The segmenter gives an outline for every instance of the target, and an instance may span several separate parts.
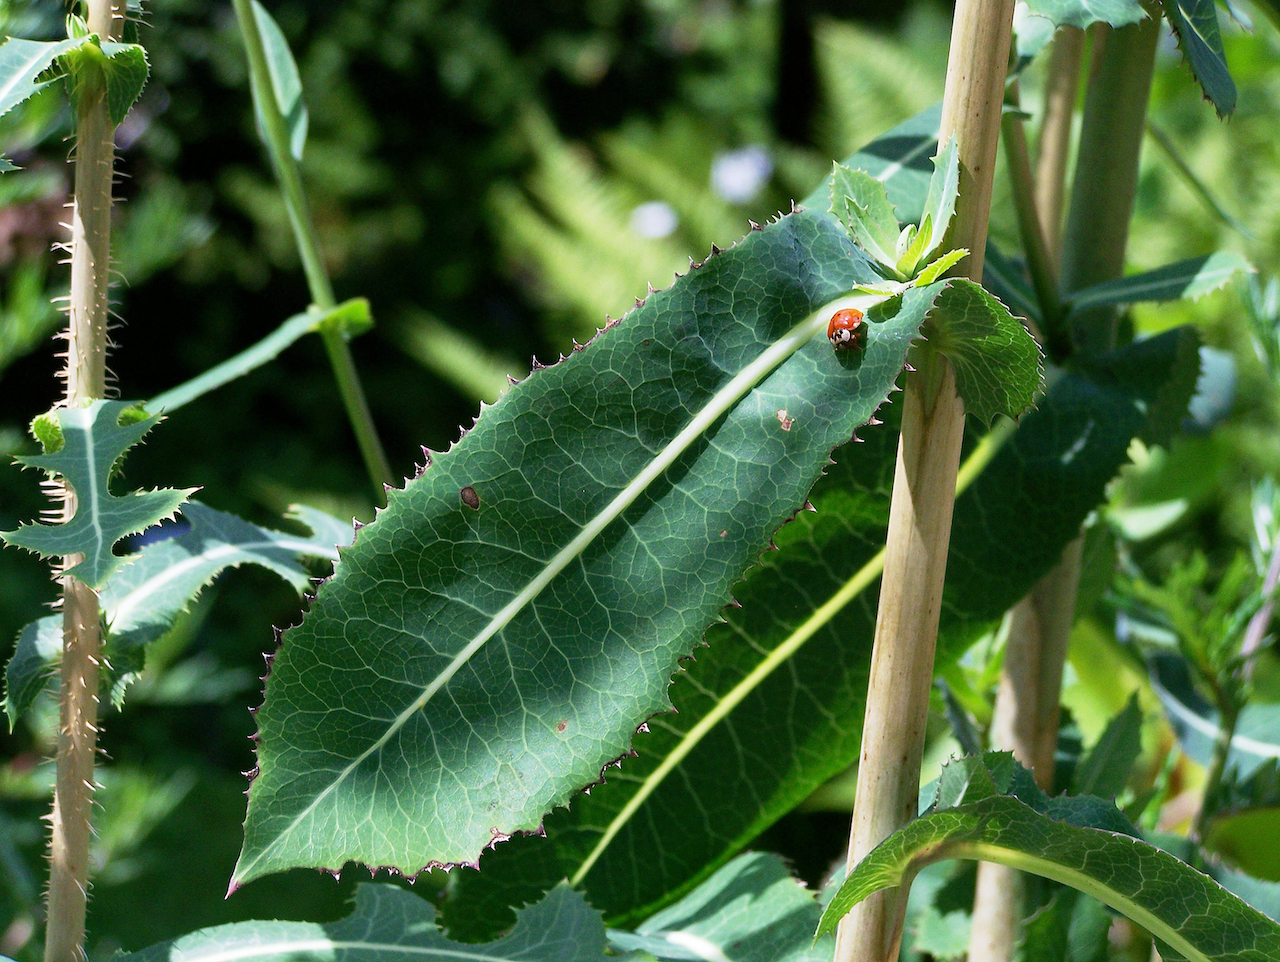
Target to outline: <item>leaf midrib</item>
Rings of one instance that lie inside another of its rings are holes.
[[[35,78],[52,63],[61,52],[51,53],[71,41],[41,43],[40,48],[34,52],[32,56],[22,62],[22,66],[10,82],[0,88],[0,104],[4,103],[11,95],[25,83],[31,83],[35,93],[40,88],[35,86]],[[33,68],[47,58],[48,63],[33,73]],[[21,102],[20,98],[13,106]],[[35,43],[36,41],[25,41]]]
[[[300,554],[337,560],[338,556],[336,549],[326,551],[316,542],[282,538],[273,540],[267,539],[250,542],[224,543],[171,565],[128,592],[116,604],[110,605],[111,625],[130,615],[135,610],[145,605],[148,597],[157,593],[165,586],[180,578],[190,570],[211,562],[216,563],[223,557],[250,554],[258,550],[278,548]],[[252,557],[245,560],[252,563]]]
[[[823,330],[832,311],[851,306],[865,311],[886,298],[866,295],[840,297],[817,309],[779,338],[712,395],[706,404],[693,418],[610,503],[584,526],[511,601],[490,618],[489,622],[390,724],[384,734],[356,757],[252,859],[236,867],[232,884],[250,875],[255,867],[285,840],[358,766],[385,746],[406,723],[418,713],[490,639],[500,631],[649,487],[689,446],[769,374]]]
[[[579,885],[625,825],[667,777],[696,747],[721,722],[749,695],[882,573],[886,550],[882,548],[749,673],[718,701],[716,705],[691,728],[657,768],[644,778],[635,794],[610,822],[604,832],[570,879],[571,886]],[[957,497],[974,481],[1016,429],[1012,421],[1003,421],[983,438],[962,465],[957,475],[956,492]]]

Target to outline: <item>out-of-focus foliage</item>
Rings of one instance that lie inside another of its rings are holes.
[[[950,12],[922,0],[876,26],[815,17],[848,13],[847,4],[774,0],[595,0],[582,4],[491,3],[474,0],[360,0],[338,4],[267,1],[297,57],[311,126],[302,168],[339,298],[368,295],[379,326],[352,345],[395,468],[410,475],[422,444],[440,449],[531,355],[554,356],[697,259],[807,194],[837,159],[940,98]],[[127,397],[151,397],[233,355],[307,306],[289,225],[256,136],[243,59],[229,3],[168,0],[148,4],[141,35],[153,67],[149,87],[120,130],[115,307],[123,319],[110,365]],[[244,779],[263,652],[275,648],[270,626],[296,622],[297,596],[263,573],[241,572],[218,583],[155,648],[124,712],[105,718],[103,750],[114,759],[104,778],[90,922],[95,958],[213,924],[253,917],[329,920],[342,916],[353,886],[303,871],[260,881],[222,901],[242,834]],[[267,367],[175,413],[130,460],[121,488],[202,485],[207,503],[269,524],[294,500],[367,518],[366,483],[319,344],[309,337]],[[1217,122],[1170,42],[1161,47],[1152,117],[1208,192],[1253,235],[1245,238],[1210,212],[1165,156],[1147,142],[1129,260],[1144,269],[1226,247],[1243,252],[1269,276],[1280,270],[1280,78],[1276,29],[1259,15],[1253,36],[1224,21],[1226,54],[1241,95],[1231,124]],[[1117,508],[1182,503],[1164,537],[1127,549],[1153,578],[1198,545],[1220,567],[1248,537],[1250,480],[1280,467],[1277,399],[1249,343],[1239,301],[1224,295],[1133,312],[1143,332],[1194,321],[1219,350],[1218,430],[1145,452],[1116,493]],[[52,297],[66,289],[65,271],[50,253],[69,192],[66,107],[43,94],[0,125],[0,152],[25,169],[0,178],[0,454],[34,452],[22,429],[56,397]],[[43,841],[35,820],[47,807],[57,715],[46,699],[5,744],[0,780],[0,955],[34,958]],[[1089,743],[1142,682],[1101,607],[1082,623],[1069,693]],[[12,639],[54,594],[44,565],[15,551],[0,553],[0,639]],[[801,815],[763,839],[785,850],[816,880],[839,845],[843,816]],[[38,39],[60,35],[65,8],[52,0],[0,0],[0,30]],[[1157,770],[1169,737],[1148,723],[1139,778],[1157,782],[1156,812],[1195,776],[1182,763]],[[16,471],[0,471],[0,529],[42,508],[33,486]],[[965,704],[981,720],[1000,649],[996,638],[973,667]],[[1002,177],[996,185],[994,239],[1014,251],[1017,230]],[[1042,63],[1023,82],[1023,106],[1035,117]],[[1096,570],[1107,571],[1110,542],[1101,538]],[[1148,720],[1159,707],[1144,690]],[[1274,692],[1273,674],[1255,683]]]

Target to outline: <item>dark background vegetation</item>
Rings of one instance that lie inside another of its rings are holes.
[[[619,238],[628,206],[662,195],[654,172],[672,167],[689,182],[710,227],[682,209],[682,226],[652,257],[699,256],[804,195],[830,162],[937,97],[945,60],[947,8],[836,0],[351,0],[344,2],[267,2],[296,52],[311,118],[304,172],[337,297],[368,296],[379,326],[352,344],[376,421],[397,475],[412,475],[423,447],[446,448],[477,412],[477,399],[424,365],[404,344],[425,312],[519,371],[533,355],[549,361],[605,319],[597,301],[618,315],[642,288],[616,283],[588,296],[566,280],[571,266],[596,276],[592,235]],[[230,4],[203,0],[149,2],[141,38],[151,54],[152,81],[120,133],[118,325],[110,365],[122,398],[150,398],[256,341],[309,301],[285,216],[256,136],[239,38]],[[258,570],[225,576],[171,638],[124,712],[106,715],[103,805],[90,924],[94,954],[141,945],[212,923],[247,917],[339,917],[360,870],[340,882],[306,871],[264,880],[222,901],[239,843],[253,719],[273,627],[296,622],[300,606],[287,587]],[[288,504],[302,500],[346,517],[370,518],[373,500],[319,340],[311,337],[260,370],[174,414],[128,459],[122,485],[200,486],[208,504],[274,525]],[[24,424],[57,400],[57,367],[47,300],[66,284],[49,253],[69,184],[66,108],[44,95],[0,131],[4,153],[26,169],[0,182],[0,454],[30,450]],[[42,814],[52,776],[45,763],[57,709],[49,702],[0,747],[0,954],[20,954],[41,887]],[[1155,101],[1202,168],[1246,153],[1275,180],[1274,36],[1229,38],[1243,98],[1230,135],[1219,132],[1173,55],[1164,58]],[[1184,220],[1135,242],[1143,267],[1212,249],[1224,230],[1164,168],[1145,167],[1139,217]],[[0,641],[6,643],[55,596],[43,564],[17,551],[0,551]],[[841,844],[844,816],[795,816],[768,837],[812,878]],[[744,203],[717,198],[707,179],[716,156],[755,144],[772,157],[772,176]],[[1210,452],[1215,471],[1244,459],[1272,465],[1277,445],[1260,437],[1274,422],[1269,396],[1236,407],[1238,444]],[[65,10],[58,2],[0,3],[4,32],[39,38],[58,35]],[[0,468],[0,529],[35,516],[43,506],[34,474]],[[1273,182],[1224,185],[1233,210],[1260,209],[1251,225],[1264,251],[1277,230],[1264,202]],[[1192,511],[1208,541],[1224,538],[1218,509],[1231,500],[1231,478],[1215,477]],[[1241,344],[1232,303],[1193,315],[1221,347]],[[1150,329],[1189,319],[1182,308],[1139,320]],[[564,211],[578,204],[595,222],[568,224]],[[628,167],[617,152],[620,143],[642,157]],[[1168,233],[1191,249],[1169,251]]]

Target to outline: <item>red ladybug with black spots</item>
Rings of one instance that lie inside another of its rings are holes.
[[[853,308],[836,311],[832,316],[827,327],[827,335],[835,351],[846,351],[865,347],[867,330],[863,312]]]

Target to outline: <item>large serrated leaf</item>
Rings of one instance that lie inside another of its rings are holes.
[[[1032,58],[1051,41],[1058,27],[1067,26],[1086,29],[1096,23],[1106,23],[1115,28],[1139,22],[1147,16],[1139,0],[1018,0],[1014,13],[1014,31],[1018,58]]]
[[[0,44],[0,117],[38,92],[59,77],[50,74],[50,69],[58,58],[85,42],[83,38],[69,39],[58,41],[37,41],[11,37]]]
[[[1254,268],[1247,259],[1236,253],[1224,251],[1168,265],[1155,270],[1110,281],[1077,291],[1068,296],[1067,305],[1071,311],[1085,311],[1101,307],[1144,302],[1161,302],[1182,299],[1194,299],[1221,289],[1235,276],[1253,272]]]
[[[957,858],[997,862],[1066,884],[1095,898],[1132,919],[1192,962],[1267,962],[1280,956],[1280,926],[1177,858],[1129,835],[1085,826],[1092,816],[1067,803],[1044,815],[1014,796],[997,795],[924,815],[886,839],[851,872],[824,913],[818,934],[832,931],[853,906],[875,891],[907,884],[919,869],[938,860]]]
[[[292,865],[340,867],[348,859],[415,872],[427,864],[473,862],[494,840],[540,827],[543,815],[599,776],[603,766],[629,751],[635,726],[670,706],[665,692],[677,660],[689,654],[778,525],[800,506],[832,449],[868,420],[889,394],[936,288],[915,289],[870,311],[866,351],[838,356],[822,336],[833,298],[876,275],[833,220],[800,212],[750,235],[604,331],[590,347],[531,377],[483,412],[475,427],[400,492],[347,551],[301,626],[285,634],[260,711],[260,774],[251,789],[245,845],[233,884]]]
[[[989,424],[998,413],[1015,420],[1030,408],[1043,380],[1043,356],[1034,338],[1000,301],[977,284],[967,279],[953,279],[933,302],[926,325],[929,347],[945,355],[954,367],[957,391],[964,402],[965,410],[984,424]]]
[[[730,862],[678,903],[644,921],[632,932],[610,930],[609,943],[616,952],[647,952],[662,962],[732,959],[736,962],[829,962],[834,946],[827,940],[814,946],[812,933],[822,912],[814,895],[792,878],[781,858],[773,854],[747,853]]]
[[[125,560],[113,554],[113,546],[124,537],[135,534],[172,515],[195,489],[162,489],[117,496],[110,493],[109,479],[114,467],[127,450],[140,441],[160,418],[154,417],[122,425],[119,417],[132,406],[124,402],[99,400],[84,408],[58,409],[51,413],[61,429],[62,449],[41,455],[18,457],[23,466],[35,467],[62,478],[75,492],[77,500],[76,514],[68,521],[56,524],[23,524],[16,531],[0,532],[2,539],[48,558],[82,553],[85,558],[68,571],[91,588],[98,588]]]
[[[298,562],[303,556],[337,560],[337,546],[351,543],[352,529],[313,509],[294,508],[294,516],[313,530],[310,537],[267,529],[193,501],[182,507],[182,516],[191,528],[175,537],[149,543],[103,584],[99,599],[107,623],[106,653],[117,668],[140,662],[143,648],[167,632],[203,589],[225,569],[251,563],[273,571],[301,593],[310,587],[308,571]],[[41,619],[23,628],[7,671],[5,708],[11,728],[42,688],[48,667],[60,656],[61,619],[55,616]]]
[[[671,688],[677,713],[656,718],[634,744],[638,756],[543,824],[548,836],[515,838],[483,855],[480,872],[457,874],[444,908],[450,928],[475,937],[510,925],[509,905],[529,900],[564,876],[580,881],[592,902],[619,924],[630,924],[691,887],[857,758],[875,611],[875,588],[887,520],[897,438],[891,416],[885,426],[860,432],[865,443],[845,447],[810,497],[816,511],[802,513],[775,536],[777,546],[734,592],[742,607],[730,610]],[[1181,329],[1116,352],[1125,360],[1140,350],[1148,376],[1136,388],[1116,378],[1117,359],[1097,370],[1060,372],[1035,410],[1025,416],[1014,436],[956,502],[937,664],[950,663],[1055,564],[1126,458],[1131,438],[1145,430],[1143,416],[1159,393],[1157,369],[1174,378],[1184,355],[1177,346],[1195,335]]]
[[[1236,104],[1237,91],[1228,69],[1214,0],[1161,0],[1161,5],[1193,74],[1201,86],[1206,98],[1212,102],[1219,117],[1225,117],[1233,112]]]
[[[459,960],[503,962],[605,962],[606,936],[600,915],[567,886],[559,886],[534,905],[517,911],[517,922],[511,933],[489,944],[463,944],[447,938],[435,923],[435,908],[414,893],[389,885],[363,884],[357,890],[355,911],[338,922],[247,921],[209,928],[140,951],[115,956],[116,962],[284,962],[455,962]]]

